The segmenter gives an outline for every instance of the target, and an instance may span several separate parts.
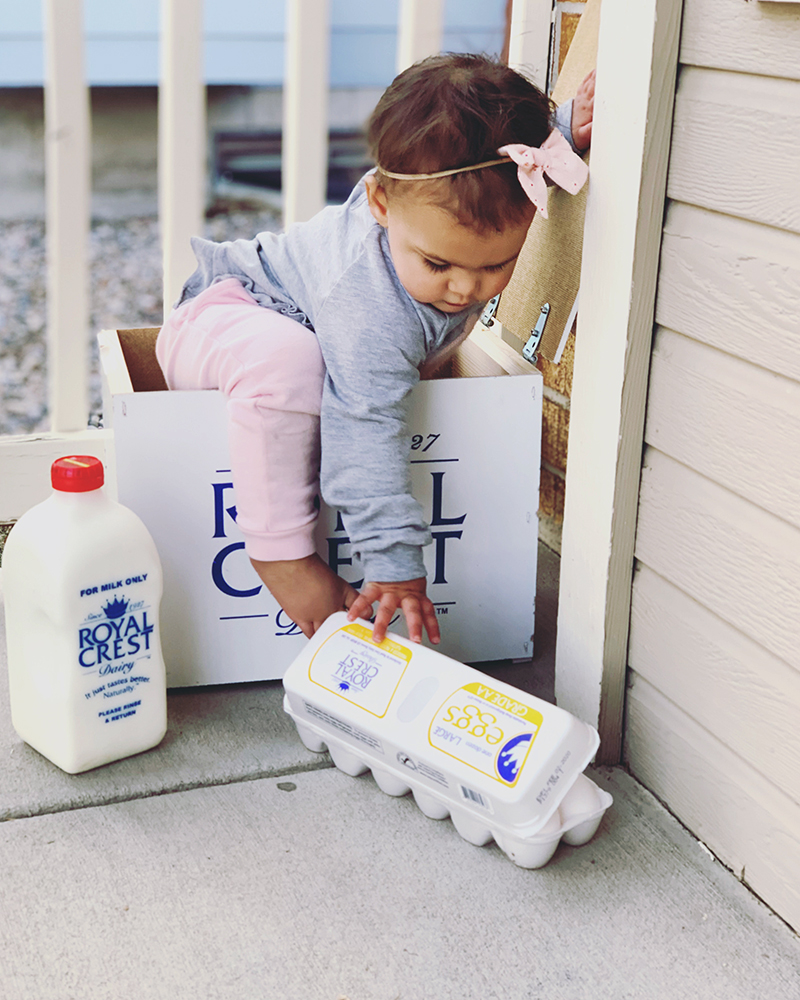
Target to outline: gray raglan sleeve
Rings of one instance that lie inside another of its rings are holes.
[[[363,563],[366,580],[392,582],[413,579],[426,575],[421,550],[432,540],[420,506],[411,494],[408,422],[409,394],[419,378],[421,331],[410,307],[365,279],[362,287],[349,286],[346,293],[333,291],[316,319],[315,327],[326,363],[327,372],[321,411],[321,492],[327,504],[340,510],[354,555]]]

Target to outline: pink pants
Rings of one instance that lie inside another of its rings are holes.
[[[227,397],[230,455],[237,509],[237,523],[244,535],[246,552],[254,559],[268,561],[302,558],[314,552],[313,531],[317,513],[315,501],[319,491],[319,416],[325,368],[315,334],[299,323],[257,303],[235,278],[223,280],[172,312],[158,337],[156,355],[170,389],[187,390],[220,389]]]

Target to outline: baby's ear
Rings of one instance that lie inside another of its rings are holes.
[[[374,174],[368,174],[365,179],[366,190],[369,208],[372,215],[376,222],[384,228],[388,226],[388,200],[385,189],[379,184]]]

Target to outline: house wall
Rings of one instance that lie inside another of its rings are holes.
[[[684,15],[650,379],[632,602],[625,753],[629,767],[717,856],[797,930],[800,925],[800,444],[800,4],[734,0],[686,0]]]

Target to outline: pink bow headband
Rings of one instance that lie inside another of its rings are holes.
[[[547,218],[547,187],[545,175],[565,191],[574,195],[582,188],[588,176],[588,165],[574,152],[565,138],[558,130],[553,130],[541,147],[532,147],[521,144],[506,145],[496,150],[503,158],[483,162],[478,164],[431,173],[409,174],[396,173],[378,168],[384,176],[399,180],[416,180],[435,179],[514,161],[518,166],[518,178],[527,196],[544,218]]]

